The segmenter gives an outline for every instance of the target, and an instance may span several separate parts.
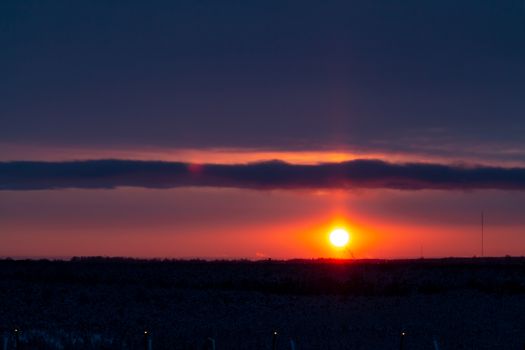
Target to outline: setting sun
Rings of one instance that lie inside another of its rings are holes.
[[[348,233],[345,229],[340,228],[336,228],[338,229],[335,229],[331,232],[329,237],[331,244],[337,247],[343,247],[347,245],[349,241],[350,237]]]

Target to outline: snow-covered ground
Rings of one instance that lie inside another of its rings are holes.
[[[525,279],[525,261],[518,259],[478,260],[468,259],[459,261],[395,262],[340,264],[313,262],[282,263],[278,262],[257,263],[119,262],[109,261],[87,262],[0,262],[0,327],[9,343],[13,344],[12,328],[20,327],[20,342],[32,349],[144,349],[144,330],[150,331],[153,349],[206,349],[209,336],[215,340],[217,349],[271,349],[273,332],[277,331],[277,349],[290,349],[290,339],[294,340],[297,349],[399,349],[401,332],[405,331],[404,349],[434,349],[434,339],[441,349],[523,349],[525,342]]]

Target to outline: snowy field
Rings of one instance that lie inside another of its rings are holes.
[[[404,349],[473,349],[523,349],[525,344],[525,259],[517,258],[496,259],[462,259],[395,261],[365,261],[338,263],[328,261],[258,262],[153,262],[130,260],[89,259],[64,262],[34,261],[0,261],[0,332],[3,336],[1,344],[13,349],[17,336],[21,349],[144,349],[144,330],[150,332],[152,349],[211,349],[211,338],[215,341],[216,349],[272,349],[275,331],[276,349],[291,349],[291,339],[297,349],[400,349],[401,333],[405,332]]]

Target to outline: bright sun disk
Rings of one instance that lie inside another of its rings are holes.
[[[348,233],[345,229],[340,228],[336,228],[338,229],[335,229],[331,232],[329,237],[330,241],[334,246],[339,247],[343,247],[347,245],[349,241],[350,237]]]

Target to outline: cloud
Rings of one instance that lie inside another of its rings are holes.
[[[313,165],[301,165],[275,161],[240,164],[195,164],[175,162],[122,160],[99,160],[52,162],[20,161],[0,162],[0,190],[35,190],[77,188],[90,189],[112,189],[120,187],[169,188],[194,186],[199,187],[223,187],[267,190],[278,189],[383,189],[417,190],[424,189],[459,190],[490,189],[513,190],[525,190],[525,168],[515,168],[417,163],[391,163],[380,160],[371,160],[367,159],[335,163],[325,163]]]

